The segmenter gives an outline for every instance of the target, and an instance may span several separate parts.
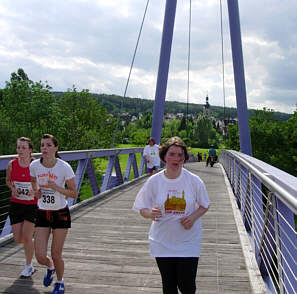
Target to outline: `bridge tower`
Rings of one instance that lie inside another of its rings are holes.
[[[251,142],[247,112],[246,91],[244,72],[241,35],[240,26],[239,15],[238,0],[228,0],[229,25],[230,27],[231,43],[236,96],[237,106],[237,112],[239,128],[240,144],[241,152],[250,155],[252,154]],[[155,140],[158,145],[160,142],[163,118],[167,86],[169,68],[173,33],[177,0],[167,0],[163,25],[163,29],[158,73],[155,97],[151,135]]]

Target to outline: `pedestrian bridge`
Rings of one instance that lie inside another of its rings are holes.
[[[202,217],[203,229],[202,251],[199,263],[197,278],[197,293],[297,293],[296,274],[296,233],[294,218],[296,211],[297,179],[260,161],[234,151],[223,151],[220,155],[220,162],[213,167],[205,167],[205,162],[192,162],[185,164],[185,168],[200,176],[206,185],[211,202],[210,210]],[[96,150],[65,152],[60,154],[63,159],[77,162],[76,183],[79,190],[86,172],[90,182],[94,196],[78,203],[70,202],[73,223],[66,241],[64,250],[65,268],[64,276],[67,293],[162,293],[160,276],[154,260],[149,255],[147,235],[151,221],[144,219],[131,209],[135,196],[148,177],[144,174],[145,166],[141,156],[135,155],[142,152],[142,148]],[[34,260],[34,265],[37,270],[31,279],[20,279],[18,276],[23,267],[24,257],[22,246],[12,242],[9,220],[6,219],[2,234],[0,252],[0,293],[50,293],[51,289],[43,288],[42,281],[45,269]],[[108,157],[109,161],[101,187],[96,183],[96,175],[93,165],[94,159],[103,156]],[[125,154],[128,159],[123,177],[118,157]],[[0,169],[4,169],[12,156],[0,156]],[[129,181],[133,170],[134,179]]]

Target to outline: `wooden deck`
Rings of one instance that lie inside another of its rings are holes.
[[[100,293],[111,294],[162,293],[160,276],[154,260],[149,255],[147,235],[150,223],[131,210],[135,196],[146,179],[142,179],[133,184],[111,192],[109,197],[78,210],[72,214],[73,223],[66,242],[64,251],[65,269],[64,277],[66,289],[65,293],[82,294],[96,294]],[[206,184],[211,202],[211,206],[207,214],[203,216],[203,237],[202,252],[199,262],[197,281],[197,293],[202,294],[213,293],[252,293],[249,277],[236,226],[224,177],[220,166],[204,168],[205,163],[187,164],[188,169],[200,176]],[[18,276],[24,265],[24,256],[22,246],[10,243],[0,249],[0,293],[19,293],[24,294],[51,293],[53,287],[46,288],[41,284],[45,269],[34,260],[34,265],[37,271],[31,279],[20,279]]]

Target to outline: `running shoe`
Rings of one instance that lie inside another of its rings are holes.
[[[53,276],[55,272],[55,269],[47,269],[47,273],[44,275],[43,284],[46,288],[47,287],[51,284],[53,280]]]
[[[51,293],[54,294],[64,294],[65,289],[64,282],[60,283],[56,282],[54,288],[53,292]]]
[[[26,264],[24,267],[24,268],[21,274],[21,277],[25,277],[26,278],[32,276],[35,271],[33,265],[31,264]]]

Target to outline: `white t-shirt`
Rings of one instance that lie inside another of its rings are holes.
[[[200,206],[207,208],[209,205],[208,195],[204,184],[200,178],[183,168],[180,176],[176,179],[168,179],[164,174],[164,170],[150,177],[139,192],[136,197],[133,207],[133,209],[138,211],[144,208],[151,209],[156,206],[162,207],[162,217],[157,221],[153,221],[149,232],[150,250],[151,257],[199,257],[200,255],[202,233],[201,220],[197,219],[194,223],[191,229],[187,230],[182,226],[180,222],[183,217],[191,214]]]
[[[54,167],[50,168],[46,168],[40,163],[40,159],[34,160],[30,165],[30,173],[31,177],[35,177],[38,185],[41,190],[42,195],[38,202],[38,208],[46,210],[58,210],[63,208],[67,206],[66,196],[52,189],[48,188],[48,180],[51,180],[55,182],[55,184],[64,188],[66,180],[72,179],[75,175],[70,165],[66,162],[58,158]]]
[[[160,165],[159,150],[159,146],[156,144],[152,146],[148,145],[146,145],[143,152],[143,156],[146,156],[149,161],[147,164],[148,169],[149,168],[153,168],[155,166],[159,167]]]

